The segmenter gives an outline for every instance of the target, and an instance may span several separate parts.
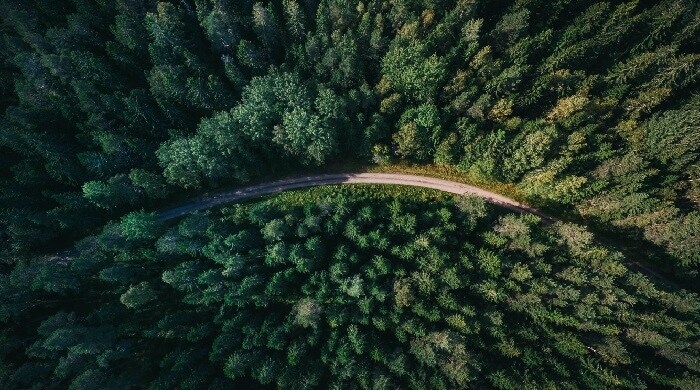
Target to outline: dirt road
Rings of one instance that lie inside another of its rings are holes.
[[[454,194],[476,196],[484,199],[488,202],[497,205],[516,211],[529,213],[537,215],[546,221],[552,222],[556,220],[538,210],[522,204],[514,200],[480,188],[461,183],[428,177],[404,174],[370,173],[329,174],[294,178],[251,186],[227,192],[222,192],[201,197],[187,204],[166,210],[160,213],[161,218],[165,220],[171,220],[193,212],[202,210],[228,203],[281,192],[289,190],[316,186],[342,184],[383,184],[413,186],[433,189]]]

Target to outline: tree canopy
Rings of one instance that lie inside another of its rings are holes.
[[[695,299],[623,271],[629,259],[599,248],[586,232],[567,224],[545,232],[529,218],[482,216],[472,204],[435,209],[400,211],[411,203],[382,207],[352,201],[288,210],[274,202],[220,223],[203,214],[186,219],[175,232],[150,212],[205,192],[296,174],[378,164],[454,175],[485,187],[506,189],[523,202],[586,226],[635,260],[697,293],[700,268],[700,5],[696,0],[439,0],[0,0],[0,288],[4,294],[0,321],[7,326],[0,355],[0,387],[98,386],[211,387],[296,384],[425,387],[511,387],[516,383],[544,387],[562,382],[571,387],[697,387],[695,319],[688,311]],[[394,348],[383,347],[380,327],[397,331]],[[319,368],[303,379],[288,369],[306,364]],[[452,224],[473,233],[459,247]],[[323,282],[344,294],[331,306]],[[504,326],[528,320],[533,331]],[[437,268],[455,280],[435,282]],[[265,261],[243,270],[248,257]],[[404,330],[403,312],[415,313]],[[379,325],[362,322],[368,311]],[[437,315],[452,319],[433,327]],[[273,301],[285,293],[295,302]],[[368,361],[385,368],[370,371]],[[308,345],[321,347],[309,356]]]
[[[27,262],[8,276],[0,308],[4,318],[35,324],[29,330],[12,321],[0,334],[5,342],[3,384],[10,387],[53,385],[80,388],[86,380],[94,387],[226,387],[255,383],[277,387],[444,388],[485,387],[511,389],[523,387],[614,388],[667,387],[693,388],[698,385],[699,296],[658,287],[644,276],[627,268],[623,254],[599,245],[584,227],[564,222],[547,227],[536,217],[505,213],[477,199],[453,198],[423,190],[364,187],[295,192],[267,200],[189,216],[166,230],[149,224],[149,214],[135,213],[78,244],[79,253],[67,262],[57,259]],[[15,308],[25,300],[40,305],[41,310],[25,311]]]
[[[520,187],[529,200],[594,219],[602,228],[648,248],[664,248],[657,264],[689,279],[698,273],[697,233],[675,240],[674,229],[692,232],[693,214],[698,212],[698,86],[700,71],[698,3],[688,0],[609,2],[579,1],[391,1],[286,0],[237,2],[229,0],[152,1],[41,0],[22,3],[6,0],[0,4],[3,15],[0,56],[2,128],[0,160],[0,237],[13,254],[59,247],[134,209],[156,205],[169,195],[187,189],[214,188],[346,161],[450,165],[478,180],[508,182]],[[625,171],[613,178],[599,175],[618,160],[636,158],[645,173]],[[88,221],[73,217],[78,214],[95,215]]]

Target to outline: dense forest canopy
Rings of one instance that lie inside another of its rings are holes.
[[[592,235],[579,225],[559,223],[547,228],[535,217],[510,214],[476,199],[456,198],[420,190],[347,187],[280,196],[269,200],[193,215],[170,227],[151,214],[136,211],[105,227],[102,233],[79,242],[80,255],[69,261],[53,260],[25,264],[10,275],[2,295],[15,294],[12,303],[4,302],[0,318],[13,318],[18,329],[3,332],[6,387],[130,388],[135,385],[157,388],[229,388],[257,383],[285,388],[523,388],[637,388],[669,386],[691,389],[700,385],[700,302],[697,295],[658,289],[644,276],[626,269],[622,255],[593,243]],[[38,333],[30,339],[6,337],[12,332]],[[38,302],[42,305],[29,312],[12,308]]]
[[[700,4],[691,0],[608,2],[561,0],[482,1],[478,0],[410,0],[388,1],[300,0],[264,1],[204,0],[161,1],[139,0],[3,0],[0,53],[2,128],[0,135],[1,181],[0,236],[9,254],[60,248],[131,209],[155,204],[177,192],[248,182],[269,175],[342,161],[428,163],[453,166],[477,178],[516,183],[530,201],[568,210],[612,232],[655,246],[661,266],[695,278],[700,262],[700,164],[700,99],[696,94],[700,72]]]
[[[700,5],[696,0],[627,1],[541,0],[0,0],[0,344],[0,387],[88,387],[97,383],[119,388],[137,383],[160,387],[266,383],[279,386],[336,385],[430,387],[480,386],[506,388],[525,383],[534,387],[698,387],[697,295],[654,284],[623,266],[640,260],[683,285],[698,290],[700,255]],[[173,227],[146,212],[202,192],[313,170],[324,171],[340,164],[406,166],[454,170],[470,180],[510,185],[529,203],[586,226],[627,249],[623,256],[574,223],[545,228],[532,218],[508,215],[469,202],[427,197],[423,206],[396,192],[403,203],[346,192],[339,201],[293,203],[293,198],[194,216]],[[302,379],[303,364],[318,368]]]

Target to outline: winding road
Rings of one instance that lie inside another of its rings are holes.
[[[405,174],[373,173],[346,173],[342,174],[329,174],[301,177],[260,184],[226,192],[203,196],[186,204],[162,211],[159,215],[164,220],[171,220],[193,212],[207,209],[223,204],[300,188],[328,185],[347,184],[382,184],[411,186],[427,188],[460,195],[468,195],[482,198],[490,203],[516,211],[529,213],[537,215],[547,222],[553,222],[557,220],[538,210],[496,193],[466,184],[429,177]]]

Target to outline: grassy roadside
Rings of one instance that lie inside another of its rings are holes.
[[[361,200],[378,199],[376,200],[407,199],[418,200],[423,202],[432,201],[449,201],[456,195],[429,188],[413,187],[398,185],[374,184],[346,185],[340,184],[317,187],[312,187],[272,194],[263,197],[249,200],[252,202],[259,200],[270,200],[278,204],[302,205],[302,204],[351,195],[353,200]]]
[[[363,172],[380,173],[399,173],[428,176],[475,186],[487,190],[503,195],[523,203],[528,203],[528,200],[522,191],[514,184],[495,181],[482,178],[466,173],[458,171],[456,167],[444,165],[418,165],[402,163],[365,166]]]
[[[452,166],[428,164],[424,165],[418,165],[403,163],[395,163],[397,164],[363,166],[363,172],[384,173],[401,173],[433,177],[446,180],[453,181],[474,186],[508,197],[521,203],[539,210],[546,214],[556,217],[556,219],[566,222],[585,224],[582,218],[571,208],[529,197],[516,184],[500,182],[495,180],[476,176],[471,174],[459,171],[456,167]]]

